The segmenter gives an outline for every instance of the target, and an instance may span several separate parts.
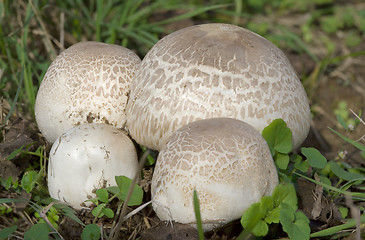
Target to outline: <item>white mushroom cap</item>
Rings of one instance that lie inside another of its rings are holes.
[[[45,138],[50,142],[54,142],[59,135],[74,126],[79,124],[91,122],[100,123],[108,123],[117,127],[123,127],[126,121],[125,108],[129,92],[130,84],[134,76],[135,71],[139,67],[141,60],[135,53],[130,50],[120,46],[96,42],[81,42],[70,47],[60,54],[51,64],[44,77],[37,94],[35,109],[35,115],[38,126]]]
[[[257,130],[248,124],[240,120],[225,118],[204,119],[190,123],[176,131],[169,140],[167,144],[161,151],[157,160],[151,186],[153,208],[161,220],[165,220],[191,224],[195,223],[195,217],[193,203],[193,189],[197,190],[204,230],[209,230],[216,226],[219,226],[232,220],[240,218],[245,210],[253,203],[258,202],[262,196],[270,195],[278,182],[277,171],[266,142]]]
[[[83,124],[70,129],[56,140],[51,149],[49,157],[48,172],[48,185],[50,196],[61,201],[68,203],[76,209],[80,209],[84,201],[94,197],[96,189],[113,185],[116,186],[115,177],[122,175],[133,179],[138,170],[138,161],[136,151],[133,143],[123,131],[107,124]],[[89,205],[90,201],[84,204]]]
[[[188,123],[200,119],[220,117],[228,117],[242,120],[250,124],[260,131],[275,119],[282,118],[291,130],[293,134],[293,148],[298,147],[304,140],[308,133],[310,125],[310,109],[305,91],[293,68],[282,51],[266,39],[248,30],[237,26],[225,24],[204,24],[190,27],[177,31],[163,38],[148,52],[135,76],[135,80],[131,85],[130,98],[126,106],[127,118],[127,126],[132,137],[140,144],[156,150],[161,149],[174,131]]]

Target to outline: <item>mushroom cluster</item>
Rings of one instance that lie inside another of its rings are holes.
[[[35,106],[35,115],[38,127],[47,141],[53,144],[50,154],[50,159],[48,167],[48,186],[51,197],[68,203],[75,208],[80,208],[85,201],[95,196],[95,189],[115,184],[114,176],[122,175],[132,178],[137,174],[137,155],[133,144],[125,132],[121,131],[126,121],[125,107],[128,99],[130,85],[140,64],[141,60],[134,52],[121,46],[96,42],[81,42],[71,46],[60,54],[51,64],[46,73],[38,91]]]
[[[127,136],[121,131],[123,127],[137,143],[160,152],[154,170],[151,187],[153,208],[161,220],[176,221],[182,223],[195,224],[192,191],[197,190],[199,196],[204,229],[209,230],[240,217],[250,204],[259,201],[262,196],[270,195],[278,182],[277,172],[267,144],[260,134],[263,128],[279,117],[284,120],[292,132],[293,148],[299,147],[308,134],[310,123],[310,109],[305,91],[293,68],[281,50],[264,38],[246,29],[234,25],[211,23],[184,28],[166,36],[156,43],[142,61],[131,51],[120,46],[91,42],[75,44],[57,57],[48,70],[38,92],[35,113],[39,129],[49,142],[54,142],[50,155],[48,182],[51,196],[70,203],[77,208],[90,196],[95,188],[113,184],[112,175],[120,174],[131,177],[137,174],[135,149]],[[66,184],[71,186],[62,186],[61,178],[72,171],[81,172],[78,184]],[[81,192],[78,198],[71,200],[71,193]],[[77,143],[87,142],[87,146],[79,147]]]
[[[206,231],[240,217],[250,204],[258,201],[263,196],[271,194],[278,181],[276,169],[267,144],[261,137],[260,132],[275,119],[282,118],[291,130],[293,147],[298,148],[308,134],[310,125],[310,109],[305,91],[293,68],[283,52],[266,39],[248,30],[234,25],[213,23],[193,26],[176,31],[157,42],[144,58],[135,76],[126,108],[127,120],[126,126],[132,138],[138,143],[152,149],[160,151],[155,168],[151,186],[153,207],[158,216],[163,220],[194,224],[195,220],[192,203],[193,189],[197,190],[201,205],[201,213]]]

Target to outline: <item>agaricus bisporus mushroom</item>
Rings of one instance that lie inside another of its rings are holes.
[[[127,117],[127,127],[133,139],[140,144],[155,150],[160,150],[174,131],[190,122],[200,119],[222,117],[236,118],[247,122],[260,132],[275,119],[282,118],[291,130],[293,134],[293,148],[298,147],[304,140],[308,133],[310,125],[310,110],[308,101],[305,91],[292,66],[282,51],[266,39],[246,29],[234,25],[213,23],[194,26],[182,29],[166,36],[156,43],[144,58],[132,84],[130,96],[126,109]]]
[[[90,206],[90,202],[83,203],[87,200],[96,196],[95,189],[116,185],[115,176],[124,176],[133,179],[138,170],[138,161],[136,151],[134,145],[127,135],[121,130],[110,125],[104,124],[91,123],[80,125],[70,129],[61,135],[54,143],[49,154],[48,173],[48,185],[50,196],[61,201],[68,203],[76,209],[80,209],[85,204]]]
[[[141,60],[135,53],[128,49],[121,46],[96,42],[81,42],[73,45],[64,51],[52,62],[45,75],[37,94],[35,106],[35,115],[38,126],[41,132],[48,142],[53,143],[59,135],[76,125],[86,123],[106,123],[118,127],[123,127],[126,121],[125,108],[128,97],[130,85],[136,70],[139,67]]]
[[[266,142],[258,131],[248,124],[240,120],[227,118],[213,118],[192,122],[175,131],[158,156],[152,180],[151,190],[152,196],[152,205],[158,217],[162,220],[196,225],[193,202],[193,189],[197,191],[200,203],[200,209],[204,230],[209,230],[241,217],[244,212],[251,204],[259,201],[261,197],[272,194],[273,189],[278,183],[277,171],[268,146]]]

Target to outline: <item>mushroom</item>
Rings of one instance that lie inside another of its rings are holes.
[[[128,96],[131,81],[137,68],[139,67],[141,60],[135,53],[130,50],[120,46],[96,42],[80,42],[70,47],[63,52],[52,62],[45,75],[37,94],[35,106],[35,115],[38,126],[47,141],[53,143],[60,134],[78,124],[95,122],[96,123],[107,123],[117,127],[123,127],[126,121],[125,108]]]
[[[140,144],[159,151],[167,141],[174,131],[190,122],[200,119],[223,117],[235,118],[247,122],[260,132],[270,123],[277,118],[282,118],[291,130],[293,134],[293,148],[298,147],[304,140],[308,133],[310,125],[310,112],[308,100],[304,89],[293,68],[282,51],[266,39],[248,30],[234,25],[213,23],[194,26],[182,29],[164,37],[147,53],[135,75],[135,81],[132,82],[130,96],[126,109],[127,115],[127,127],[133,139]]]
[[[70,129],[59,137],[54,143],[49,154],[48,173],[48,185],[50,196],[61,201],[68,203],[76,209],[80,209],[85,204],[90,206],[90,202],[83,202],[95,196],[95,189],[116,185],[115,176],[123,175],[133,179],[138,170],[138,161],[136,151],[134,145],[127,135],[121,130],[107,124],[100,124],[94,123],[80,125]]]
[[[193,203],[193,189],[198,192],[203,227],[206,231],[241,217],[244,212],[251,204],[259,201],[263,195],[271,195],[274,188],[278,183],[277,171],[266,142],[257,130],[245,122],[236,119],[224,118],[212,118],[193,122],[177,130],[171,137],[158,156],[152,180],[151,190],[152,196],[152,205],[158,217],[162,220],[174,221],[187,224],[195,224],[195,217]]]

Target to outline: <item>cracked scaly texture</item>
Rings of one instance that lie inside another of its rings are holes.
[[[38,92],[35,107],[35,114],[38,126],[42,133],[49,142],[53,142],[62,133],[76,125],[84,123],[107,123],[117,127],[123,127],[126,121],[125,108],[127,101],[131,82],[134,76],[136,70],[139,66],[141,61],[137,55],[130,50],[120,46],[96,42],[82,42],[74,45],[64,51],[53,61],[45,75]]]
[[[171,220],[183,223],[195,223],[195,217],[193,203],[193,190],[196,189],[198,193],[202,218],[205,231],[241,217],[243,213],[251,204],[259,201],[262,196],[270,195],[278,182],[277,172],[267,144],[258,131],[243,121],[225,118],[198,120],[185,126],[175,132],[160,153],[157,160],[151,186],[153,208],[161,220]]]
[[[132,137],[140,144],[156,150],[160,150],[174,131],[188,123],[200,119],[219,117],[228,117],[242,120],[250,124],[260,131],[274,120],[280,117],[284,120],[293,133],[293,144],[294,148],[298,147],[305,139],[309,130],[310,122],[310,112],[307,97],[302,85],[291,65],[281,50],[267,40],[256,34],[240,27],[226,24],[204,24],[182,29],[163,38],[154,46],[144,58],[132,84],[130,98],[127,105],[127,126]]]

